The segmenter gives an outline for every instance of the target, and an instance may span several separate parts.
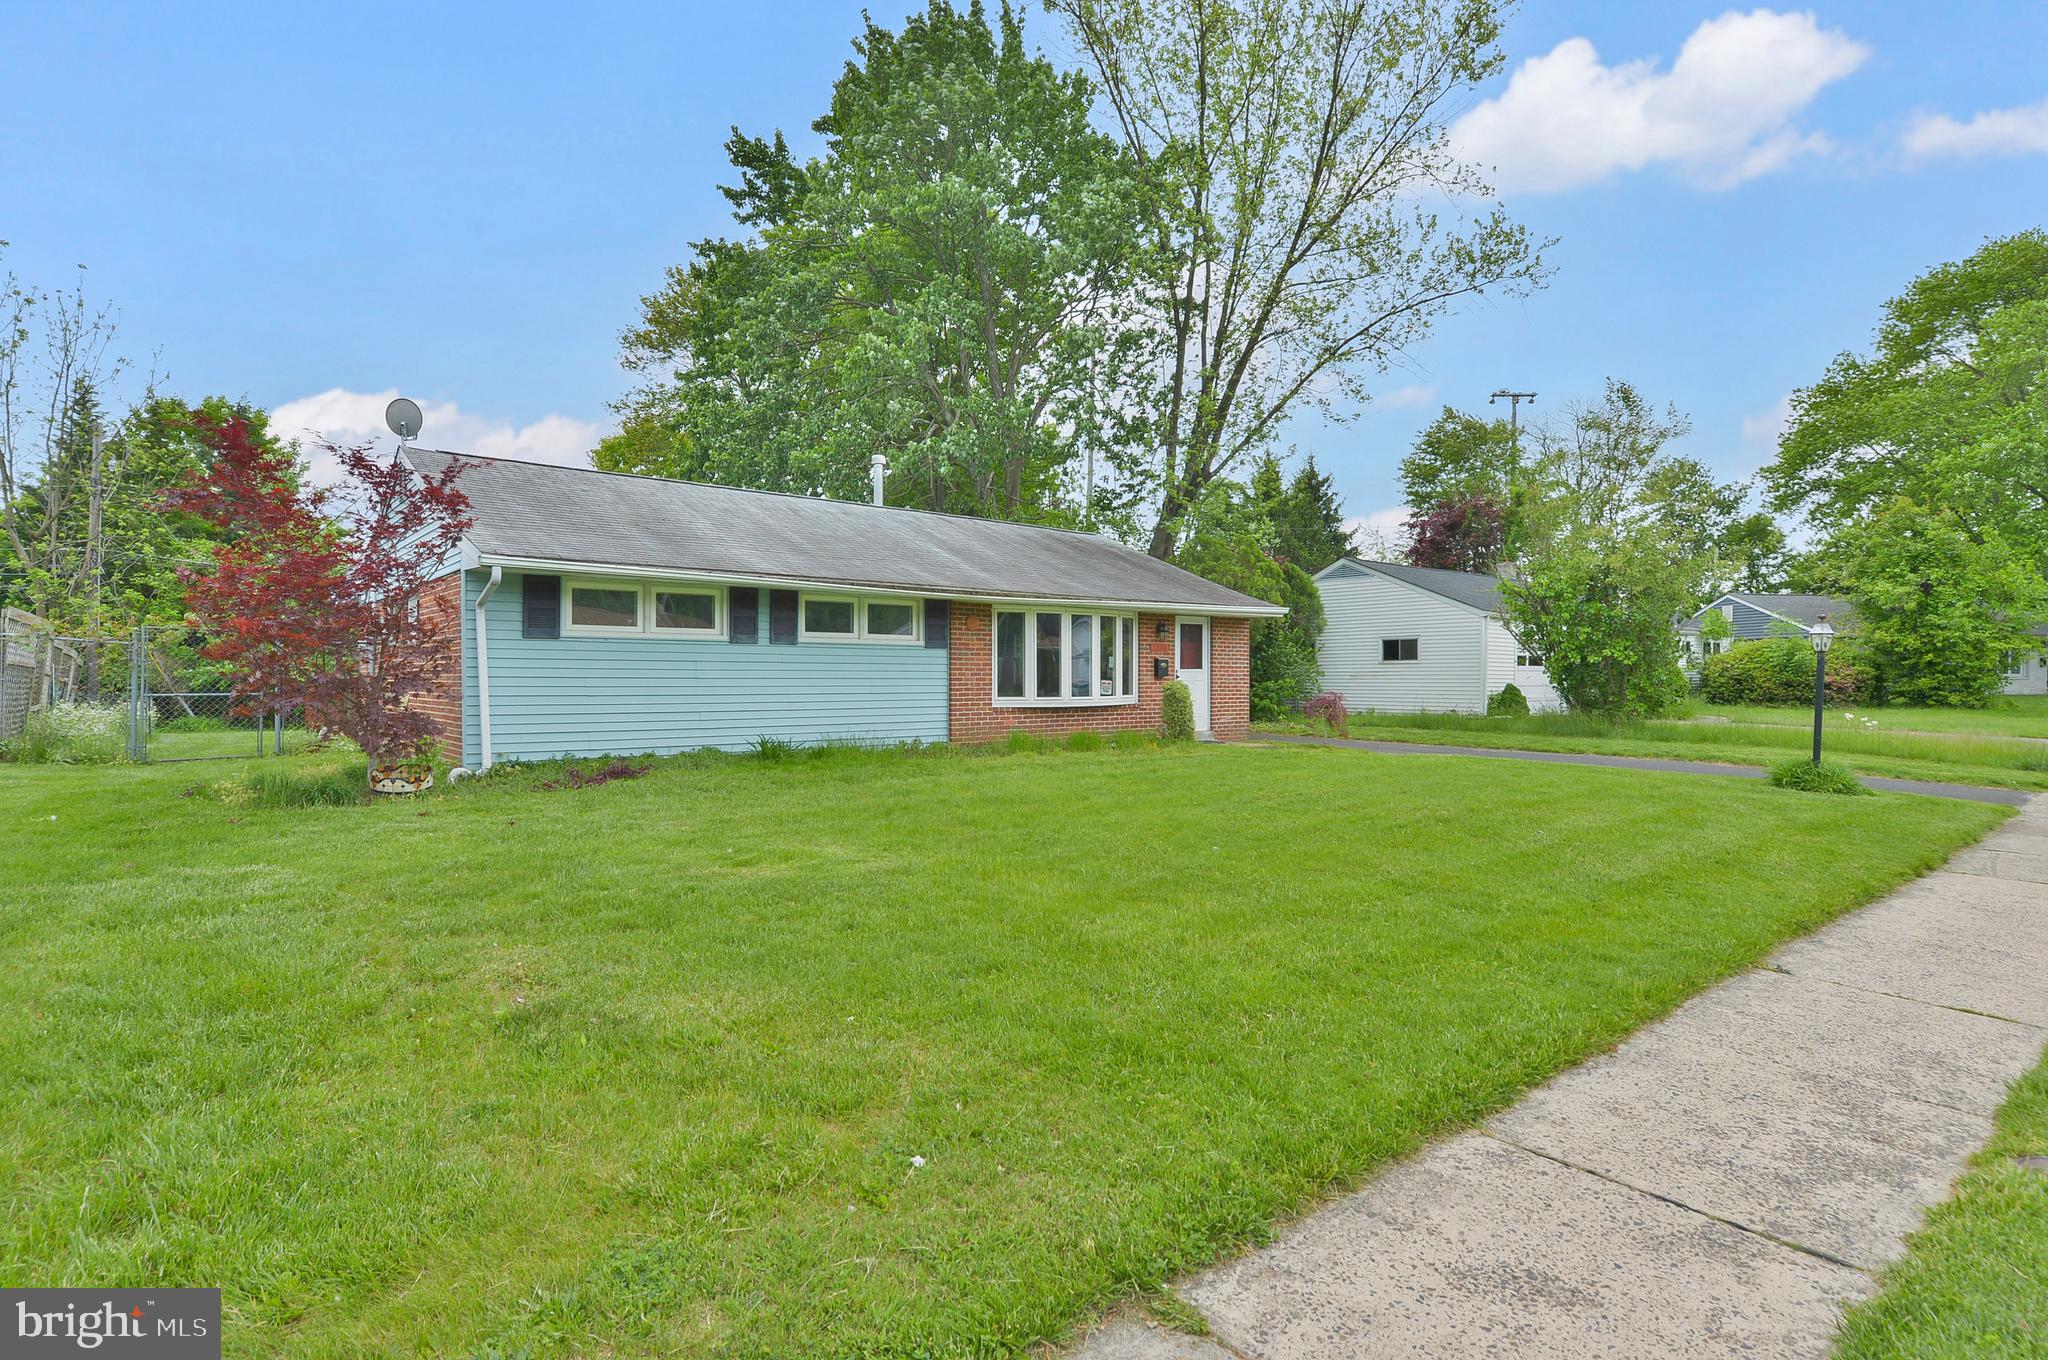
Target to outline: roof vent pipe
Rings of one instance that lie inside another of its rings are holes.
[[[887,457],[879,452],[871,455],[871,474],[872,504],[879,506],[884,505],[884,486],[887,468]]]

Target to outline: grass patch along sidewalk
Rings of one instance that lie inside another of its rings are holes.
[[[1321,750],[1207,747],[977,758],[836,752],[816,759],[662,761],[648,776],[577,789],[528,771],[409,803],[274,809],[179,797],[192,768],[0,768],[1,948],[0,1258],[10,1281],[220,1284],[231,1354],[311,1356],[405,1353],[1010,1355],[1239,1246],[1437,1133],[1468,1125],[1771,949],[1936,864],[2004,815],[1984,805],[1904,797],[1813,799],[1743,782]]]
[[[1909,1240],[1909,1254],[1886,1272],[1880,1294],[1851,1313],[1836,1347],[1836,1360],[2001,1360],[2048,1355],[2048,1169],[2026,1169],[2019,1158],[2048,1159],[2048,1060],[2014,1085],[1996,1117],[1994,1134],[1947,1201],[1931,1210],[1926,1225]]]
[[[1619,725],[1568,713],[1509,718],[1441,713],[1366,713],[1351,714],[1346,735],[1355,739],[1550,752],[1598,754],[1712,762],[1768,767],[1811,747],[1809,727],[1664,721]],[[2026,790],[2048,790],[2048,746],[2004,738],[1845,729],[1831,725],[1824,734],[1826,756],[1861,774]],[[1306,734],[1308,724],[1259,724],[1259,730]]]
[[[1829,733],[1852,725],[1849,716],[1875,724],[1875,731],[1901,733],[1939,733],[2048,740],[2048,696],[1995,696],[1984,709],[1971,709],[1897,705],[1828,709],[1827,726]],[[1745,724],[1800,727],[1810,731],[1811,708],[1704,704],[1696,705],[1698,713]]]

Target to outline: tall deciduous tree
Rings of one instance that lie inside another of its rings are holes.
[[[1492,573],[1500,563],[1507,542],[1508,514],[1505,504],[1483,494],[1439,501],[1431,509],[1412,511],[1407,522],[1410,541],[1406,556],[1413,565],[1477,573]]]
[[[1446,133],[1463,97],[1499,68],[1499,4],[1487,0],[1050,0],[1087,56],[1122,141],[1143,176],[1146,191],[1136,229],[1158,265],[1144,302],[1161,340],[1152,381],[1141,395],[1149,438],[1119,451],[1124,485],[1151,502],[1151,552],[1171,557],[1185,518],[1207,487],[1271,443],[1288,417],[1308,407],[1340,419],[1367,398],[1366,381],[1459,301],[1488,291],[1525,291],[1543,278],[1538,247],[1496,206],[1448,225],[1425,203],[1480,202],[1488,193],[1479,174],[1452,156]]]
[[[1697,592],[1684,570],[1673,570],[1673,544],[1658,525],[1573,527],[1542,544],[1520,564],[1518,575],[1501,583],[1507,627],[1522,644],[1543,656],[1547,674],[1570,709],[1617,721],[1630,721],[1657,714],[1684,695],[1686,687],[1672,621],[1693,609]]]
[[[1816,384],[1793,394],[1793,415],[1775,461],[1762,474],[1776,509],[1801,512],[1822,529],[1858,521],[1901,496],[1952,512],[1959,526],[1980,537],[1993,535],[2048,565],[2048,231],[2036,229],[1989,241],[1968,258],[1933,269],[1885,305],[1873,354],[1841,354]]]
[[[1131,231],[1138,188],[1127,157],[1089,122],[1094,93],[1086,79],[1030,54],[1019,17],[1006,3],[993,26],[978,2],[964,12],[938,0],[894,32],[869,22],[815,129],[826,137],[825,155],[799,168],[783,142],[735,135],[728,148],[743,182],[727,192],[753,241],[706,241],[647,303],[643,324],[626,335],[627,362],[649,379],[622,407],[627,427],[598,451],[599,465],[680,473],[748,485],[856,496],[865,485],[871,453],[891,458],[890,498],[938,509],[1037,519],[1076,518],[1076,458],[1129,442],[1126,387],[1146,329],[1127,304],[1144,242]]]
[[[2048,616],[2048,585],[2029,556],[2008,546],[1998,534],[1971,529],[1953,509],[1926,507],[1901,497],[1837,534],[1829,547],[1837,582],[1854,604],[1857,638],[1881,670],[1889,697],[1911,703],[1981,707],[2003,682],[2002,653],[2040,648],[2040,639],[2030,632]]]
[[[1403,459],[1400,468],[1405,503],[1415,511],[1424,513],[1443,503],[1480,498],[1507,504],[1524,476],[1518,443],[1509,421],[1480,418],[1445,405],[1440,415],[1418,435],[1414,446]]]
[[[420,593],[470,526],[467,502],[455,483],[467,465],[458,460],[430,478],[363,448],[327,446],[346,478],[339,491],[302,486],[295,453],[265,443],[239,418],[217,424],[195,411],[194,426],[214,451],[204,472],[169,496],[170,505],[234,536],[213,548],[211,569],[186,573],[191,621],[211,638],[202,655],[223,664],[246,705],[259,712],[301,706],[357,743],[373,761],[415,758],[434,733],[433,723],[411,703],[446,675],[458,620],[449,612],[421,606]]]
[[[32,610],[50,613],[88,591],[93,571],[91,551],[68,533],[78,507],[89,520],[98,515],[102,446],[97,443],[101,391],[116,381],[126,365],[112,352],[117,332],[111,309],[88,301],[81,276],[67,294],[25,285],[11,273],[0,281],[0,535],[6,550],[0,561]]]

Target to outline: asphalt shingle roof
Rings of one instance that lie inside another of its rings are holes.
[[[457,456],[468,464],[456,484],[471,502],[470,543],[484,556],[696,573],[746,580],[812,582],[925,594],[1156,604],[1203,610],[1274,612],[1276,607],[1094,534],[977,518],[503,459],[487,459],[413,448],[407,454],[422,473],[436,474]]]
[[[1851,613],[1851,605],[1843,599],[1819,594],[1787,593],[1783,594],[1733,593],[1730,598],[1776,614],[1810,628],[1825,614],[1838,629]]]
[[[1824,613],[1838,631],[1853,622],[1853,606],[1846,600],[1819,594],[1730,592],[1713,600],[1696,611],[1684,621],[1689,626],[1696,626],[1706,613],[1725,600],[1735,600],[1795,622],[1801,627],[1810,629]]]
[[[1490,613],[1498,612],[1500,604],[1499,582],[1496,576],[1362,559],[1352,559],[1367,567],[1424,590]]]

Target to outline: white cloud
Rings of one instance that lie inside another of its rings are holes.
[[[1461,157],[1490,170],[1501,193],[1562,191],[1600,182],[1619,172],[1666,164],[1697,186],[1721,190],[1781,168],[1796,157],[1830,149],[1824,135],[1799,131],[1792,120],[1828,85],[1853,73],[1869,55],[1869,49],[1837,29],[1822,29],[1813,14],[1732,11],[1702,23],[1687,39],[1667,72],[1652,58],[1605,66],[1590,40],[1576,36],[1519,65],[1502,93],[1467,112],[1450,129],[1454,148]]]
[[[1926,159],[1943,156],[1970,157],[1990,155],[2019,155],[2048,153],[2048,98],[2036,104],[1980,112],[1964,123],[1944,113],[1920,114],[1908,125],[1901,142],[1909,158]]]
[[[1438,391],[1437,386],[1422,384],[1408,384],[1373,398],[1373,405],[1382,409],[1392,410],[1426,406],[1435,401]]]
[[[1344,520],[1341,527],[1350,535],[1356,553],[1369,559],[1384,560],[1399,559],[1405,552],[1411,539],[1406,526],[1411,511],[1407,505],[1396,505]]]
[[[559,414],[550,414],[523,426],[466,412],[455,402],[422,401],[423,428],[417,442],[422,446],[487,457],[500,457],[573,466],[588,466],[588,452],[605,433],[605,426]],[[270,429],[281,438],[298,440],[311,462],[310,479],[316,484],[331,484],[335,479],[334,460],[315,446],[326,440],[343,446],[372,444],[389,449],[397,443],[384,423],[384,407],[400,393],[395,389],[370,394],[335,388],[278,405],[270,413]]]
[[[1792,416],[1792,394],[1788,392],[1780,397],[1770,408],[1743,418],[1740,423],[1741,436],[1745,443],[1775,449]]]

